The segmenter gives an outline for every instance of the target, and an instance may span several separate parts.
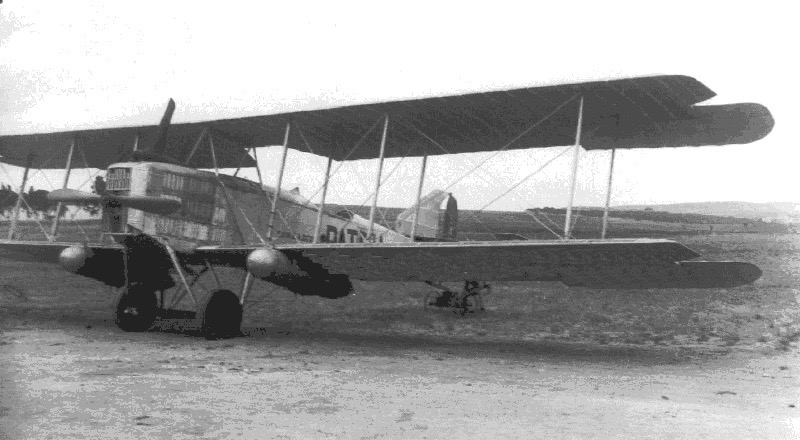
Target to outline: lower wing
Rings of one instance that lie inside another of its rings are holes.
[[[752,283],[762,275],[761,270],[753,264],[742,262],[693,261],[701,255],[676,242],[665,240],[636,239],[632,240],[598,240],[410,243],[336,243],[275,245],[299,271],[346,275],[350,278],[368,281],[455,281],[474,280],[497,281],[557,281],[569,286],[599,288],[700,288],[735,287]],[[251,248],[212,248],[198,248],[196,255],[223,265],[244,266]]]
[[[274,271],[256,276],[302,293],[311,294],[336,276],[367,281],[557,281],[569,286],[618,289],[637,288],[703,288],[734,287],[752,283],[762,275],[761,269],[751,263],[735,262],[696,261],[700,255],[679,243],[667,240],[636,239],[632,240],[594,240],[418,243],[335,243],[276,245],[272,247],[242,246],[233,247],[203,246],[193,250],[175,252],[183,264],[207,264],[248,269],[248,256],[260,249],[267,249],[286,262],[280,266],[286,273]],[[120,245],[79,245],[67,243],[0,241],[0,256],[16,260],[60,263],[68,270],[118,287],[126,282],[124,248]],[[84,257],[64,260],[65,253],[82,251],[87,251]]]

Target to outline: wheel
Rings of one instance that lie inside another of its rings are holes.
[[[228,290],[218,290],[209,295],[206,306],[202,308],[201,325],[201,331],[204,336],[209,339],[226,338],[234,337],[239,335],[243,314],[243,309],[236,294]]]
[[[132,285],[120,296],[116,307],[115,322],[120,329],[130,332],[140,332],[148,330],[153,324],[156,318],[158,307],[155,292],[137,285]]]

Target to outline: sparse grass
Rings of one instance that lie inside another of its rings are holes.
[[[778,336],[777,340],[778,348],[782,350],[789,350],[795,342],[800,341],[800,324],[792,324],[790,325],[783,326],[778,329]]]
[[[732,346],[737,344],[741,339],[741,338],[738,334],[734,333],[730,333],[725,335],[721,338],[725,345],[728,346]]]
[[[423,307],[423,298],[430,288],[420,283],[356,283],[356,295],[339,300],[297,296],[281,289],[270,294],[270,284],[257,282],[250,299],[263,301],[249,305],[245,315],[245,329],[261,329],[266,332],[304,332],[342,334],[355,333],[427,336],[434,338],[476,340],[551,340],[580,341],[603,344],[668,345],[693,344],[742,347],[775,339],[776,348],[791,349],[800,339],[800,308],[797,303],[800,283],[800,236],[751,235],[685,236],[679,241],[713,259],[752,261],[763,269],[765,275],[753,285],[735,289],[594,290],[590,289],[570,289],[555,283],[493,283],[493,294],[486,297],[487,313],[461,316],[448,310]],[[75,322],[82,325],[105,325],[113,329],[111,311],[117,297],[101,284],[47,265],[0,260],[3,276],[0,292],[0,326],[22,323]],[[241,280],[241,271],[220,270],[224,285],[237,288]],[[213,277],[200,280],[213,289]],[[189,308],[191,304],[187,298],[182,306]]]
[[[9,295],[14,298],[24,301],[28,300],[26,290],[23,289],[16,285],[12,283],[4,283],[0,285],[0,295]]]

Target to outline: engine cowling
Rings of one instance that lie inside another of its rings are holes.
[[[260,248],[252,251],[248,256],[246,262],[247,269],[255,276],[264,280],[271,281],[293,275],[297,272],[296,268],[284,253],[276,249],[270,248]]]
[[[246,260],[246,265],[249,272],[261,279],[286,288],[291,291],[303,295],[319,296],[332,299],[345,297],[352,293],[353,287],[347,275],[341,274],[331,274],[323,267],[306,259],[299,255],[294,255],[291,259],[282,251],[272,248],[265,247],[251,251]]]
[[[62,250],[59,256],[59,263],[65,270],[76,273],[85,266],[86,262],[92,255],[92,251],[88,246],[80,245],[73,245]]]

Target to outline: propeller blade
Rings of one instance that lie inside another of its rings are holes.
[[[70,204],[78,204],[97,203],[101,202],[102,198],[100,195],[72,189],[56,189],[47,194],[47,199],[54,202],[58,202]]]
[[[50,201],[68,204],[101,204],[104,208],[131,208],[151,213],[164,215],[173,213],[181,208],[181,201],[169,198],[154,196],[101,195],[70,189],[58,189],[49,193],[47,197]]]
[[[122,207],[135,209],[151,213],[164,215],[173,213],[181,208],[181,201],[174,199],[155,196],[106,196],[103,201],[107,206],[114,207]]]
[[[163,154],[166,148],[166,144],[168,132],[172,117],[176,107],[175,101],[170,98],[165,112],[160,122],[157,136],[151,152],[155,154]]]

